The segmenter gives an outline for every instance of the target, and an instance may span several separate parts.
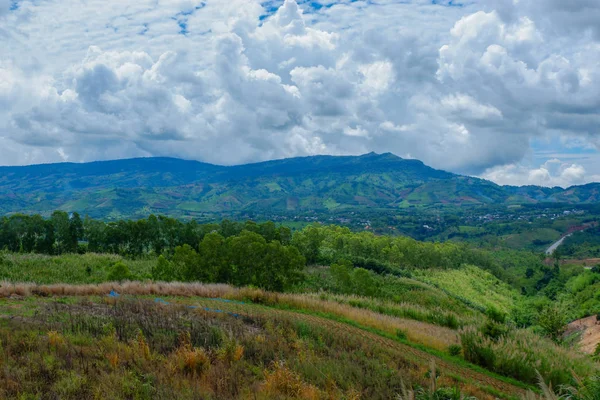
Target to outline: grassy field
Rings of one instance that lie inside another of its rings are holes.
[[[462,300],[466,303],[483,310],[490,308],[496,308],[508,314],[514,306],[515,302],[518,297],[518,293],[507,284],[501,281],[493,275],[474,266],[466,266],[460,269],[448,270],[434,270],[418,271],[415,275],[425,282],[432,284],[436,287],[441,289],[454,298]]]
[[[0,302],[0,309],[5,317],[0,322],[3,368],[0,374],[0,393],[7,398],[154,398],[209,398],[390,399],[401,393],[403,387],[450,393],[452,389],[481,399],[516,398],[526,392],[523,385],[491,374],[456,358],[426,350],[405,339],[364,324],[371,320],[369,316],[349,315],[342,311],[299,303],[297,298],[272,299],[282,306],[303,306],[303,313],[271,306],[199,297],[164,296],[158,301],[142,296],[122,295],[118,299],[97,295],[70,297],[29,297],[5,299]],[[230,287],[204,287],[208,296],[220,291],[231,296],[256,296],[257,292],[237,292]],[[85,287],[65,287],[62,294],[85,293]],[[432,389],[430,374],[432,360],[439,375]],[[197,291],[200,285],[186,290]],[[128,287],[119,287],[124,293]]]
[[[520,297],[516,291],[484,270],[469,266],[460,269],[412,271],[413,278],[368,274],[379,290],[372,297],[338,293],[329,267],[309,268],[304,284],[291,293],[274,293],[255,288],[238,288],[222,284],[152,282],[149,278],[154,260],[134,260],[98,254],[49,256],[1,254],[0,265],[0,398],[83,398],[328,399],[411,399],[410,390],[417,400],[460,400],[459,393],[481,399],[521,399],[529,391],[536,391],[539,377],[556,387],[569,386],[598,374],[598,367],[592,359],[504,320]],[[117,262],[124,262],[139,281],[107,282],[109,269]],[[431,379],[434,368],[438,379]]]
[[[106,282],[111,267],[117,262],[122,262],[126,264],[133,275],[140,280],[149,279],[152,267],[156,264],[156,259],[140,260],[130,260],[116,255],[106,254],[96,254],[90,253],[81,255],[75,254],[67,254],[59,256],[50,256],[39,254],[28,254],[0,253],[0,280],[15,282],[28,282],[40,284],[55,284],[59,283],[78,284],[85,284]]]

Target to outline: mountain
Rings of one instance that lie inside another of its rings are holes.
[[[412,207],[453,206],[506,203],[511,204],[544,202],[591,203],[600,201],[600,184],[577,186],[566,189],[557,188],[500,186],[486,180],[454,174],[429,167],[417,160],[402,159],[390,153],[382,154],[369,153],[361,156],[319,156],[292,158],[237,166],[220,166],[200,162],[168,158],[143,158],[75,164],[66,163],[12,167],[0,167],[0,214],[19,212],[48,214],[57,209],[75,211],[95,217],[109,218],[146,216],[151,213],[181,216],[202,213],[224,213],[245,211],[260,212],[293,212],[347,210],[370,208],[395,209]]]

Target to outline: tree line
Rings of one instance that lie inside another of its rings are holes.
[[[285,245],[289,245],[293,234],[287,226],[277,226],[274,222],[257,223],[249,221],[243,223],[225,220],[219,223],[200,224],[195,221],[184,222],[173,218],[151,215],[147,219],[107,222],[87,217],[83,218],[76,212],[70,214],[62,211],[55,211],[48,220],[39,215],[29,215],[19,214],[2,217],[0,221],[0,248],[11,252],[34,253],[57,255],[68,253],[83,253],[87,252],[120,254],[129,257],[137,257],[149,255],[173,254],[178,246],[188,245],[198,252],[200,243],[207,234],[214,232],[226,238],[238,235],[244,230],[258,234],[269,242],[276,240]]]
[[[408,237],[378,236],[370,232],[353,232],[348,228],[315,224],[293,233],[290,228],[270,222],[258,223],[252,221],[240,222],[224,220],[219,223],[200,224],[195,221],[181,221],[170,217],[152,215],[145,219],[107,222],[57,210],[47,219],[37,215],[13,215],[0,218],[0,249],[13,252],[29,253],[33,252],[54,255],[91,252],[117,254],[128,257],[157,257],[157,263],[152,272],[153,279],[163,281],[188,281],[219,282],[237,285],[252,285],[273,290],[286,290],[302,280],[302,271],[306,264],[337,265],[333,272],[340,277],[340,282],[356,282],[346,285],[369,296],[369,290],[358,290],[361,282],[366,281],[365,269],[381,274],[405,274],[416,268],[458,268],[464,264],[471,264],[492,270],[494,264],[488,254],[471,248],[465,244],[420,242]],[[119,276],[127,279],[127,271],[122,271]]]

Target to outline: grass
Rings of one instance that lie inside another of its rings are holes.
[[[90,253],[81,255],[77,254],[67,254],[59,256],[50,256],[38,254],[24,254],[0,253],[0,280],[15,282],[28,282],[40,284],[57,284],[61,283],[74,284],[86,284],[106,282],[111,267],[117,262],[124,262],[135,277],[139,279],[149,278],[151,270],[156,263],[156,259],[140,260],[129,260],[116,255]]]
[[[489,308],[495,308],[507,313],[511,311],[519,295],[516,291],[500,280],[491,274],[476,267],[472,266],[466,266],[462,268],[454,270],[432,270],[416,271],[414,275],[426,282],[432,284],[446,292],[451,296],[477,308],[481,310],[485,310]]]
[[[84,298],[79,302],[68,304],[43,301],[34,317],[12,318],[6,326],[0,326],[1,353],[3,364],[0,374],[0,397],[84,399],[91,398],[164,398],[317,399],[388,399],[396,397],[403,385],[417,389],[429,384],[429,367],[413,361],[397,348],[344,331],[337,331],[328,325],[289,313],[256,313],[243,318],[176,305],[164,306],[151,302],[131,300],[91,301]],[[440,387],[457,388],[465,394],[474,395],[481,399],[494,399],[494,395],[470,381],[460,381],[443,372],[437,380]]]
[[[37,381],[19,391],[32,396],[43,392],[67,399],[73,392],[86,398],[95,396],[79,388],[90,387],[109,397],[224,398],[383,398],[400,394],[398,385],[403,382],[420,393],[431,357],[436,359],[444,377],[441,382],[448,387],[459,386],[463,392],[484,399],[528,388],[537,381],[537,371],[549,383],[576,385],[571,372],[585,379],[599,372],[591,362],[528,331],[504,327],[499,337],[489,338],[483,328],[490,322],[483,312],[492,307],[508,314],[519,296],[514,290],[483,270],[468,266],[458,270],[412,270],[413,278],[377,275],[377,297],[366,297],[329,293],[334,289],[328,268],[310,268],[304,289],[313,293],[274,293],[252,288],[236,288],[221,284],[141,282],[106,282],[110,268],[115,262],[124,262],[137,279],[146,277],[154,264],[152,260],[131,261],[117,256],[91,254],[54,257],[34,255],[12,255],[2,253],[0,260],[0,301],[1,314],[11,318],[0,318],[0,353],[6,343],[16,340],[26,344],[28,335],[43,335],[49,349],[71,348],[71,358],[88,347],[98,346],[114,330],[117,344],[101,357],[109,369],[97,371],[99,378],[66,366],[49,387]],[[248,364],[243,363],[250,344],[238,338],[238,333],[220,320],[209,326],[214,334],[228,339],[213,345],[207,332],[200,343],[187,305],[207,305],[206,315],[220,309],[226,321],[235,313],[252,336],[267,337],[286,343],[275,356]],[[153,299],[157,295],[176,305],[179,314],[163,316],[136,305],[145,321],[128,316],[127,323],[120,323],[116,304],[126,304],[130,296]],[[162,370],[136,369],[134,359],[128,356],[131,351],[148,348],[142,352],[151,360],[159,360],[173,366],[169,373],[182,375],[175,380],[161,381]],[[242,382],[235,393],[223,392],[203,380],[213,368],[225,369],[222,373]],[[173,333],[191,332],[192,345],[183,346]],[[323,347],[332,335],[338,347],[334,354],[324,353]],[[237,361],[220,365],[220,354],[238,354]],[[85,356],[92,364],[101,362],[89,349]],[[16,371],[29,361],[16,358],[12,368]],[[127,376],[133,386],[125,389],[119,377]],[[295,334],[276,330],[290,323]],[[386,389],[379,394],[368,390],[369,385]],[[105,296],[113,290],[121,296],[112,300]],[[359,374],[370,374],[371,381],[356,379]],[[293,352],[301,345],[305,347],[301,356]],[[270,329],[278,331],[269,337],[264,331]],[[0,393],[0,397],[11,397],[13,392]],[[575,291],[578,282],[574,280],[569,287]],[[20,371],[11,378],[23,379]],[[359,364],[351,368],[339,363]],[[150,381],[138,380],[153,375]],[[345,349],[346,342],[355,344]]]

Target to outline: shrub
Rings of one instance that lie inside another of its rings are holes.
[[[504,324],[506,320],[506,313],[503,312],[494,307],[489,307],[486,311],[486,315],[493,321],[502,324]]]
[[[448,353],[452,356],[460,356],[462,352],[462,347],[459,345],[455,344],[448,346]]]
[[[175,271],[172,263],[167,260],[163,255],[160,255],[155,266],[153,267],[151,272],[153,281],[171,282],[176,279],[175,275]]]
[[[508,328],[504,325],[492,321],[488,321],[481,327],[481,332],[487,337],[494,340],[497,340],[508,333]]]
[[[121,282],[127,280],[132,280],[134,278],[129,269],[123,262],[117,262],[112,266],[108,275],[108,280],[116,282],[117,281]]]
[[[402,340],[407,340],[407,335],[405,331],[400,329],[399,328],[396,332],[396,337]]]
[[[473,328],[467,328],[460,333],[464,357],[468,361],[500,374],[511,377],[527,383],[534,384],[538,382],[538,374],[555,387],[572,384],[573,374],[577,376],[588,376],[594,372],[596,368],[589,359],[582,355],[574,354],[546,339],[541,338],[528,330],[513,330],[508,332],[495,341]]]
[[[560,341],[565,330],[565,313],[559,305],[551,304],[544,308],[539,314],[537,322],[547,336],[551,339],[556,342]]]
[[[467,329],[461,333],[461,341],[465,359],[473,363],[494,371],[496,357],[494,351],[491,347],[491,342],[486,338],[478,334],[478,332],[472,329]]]

